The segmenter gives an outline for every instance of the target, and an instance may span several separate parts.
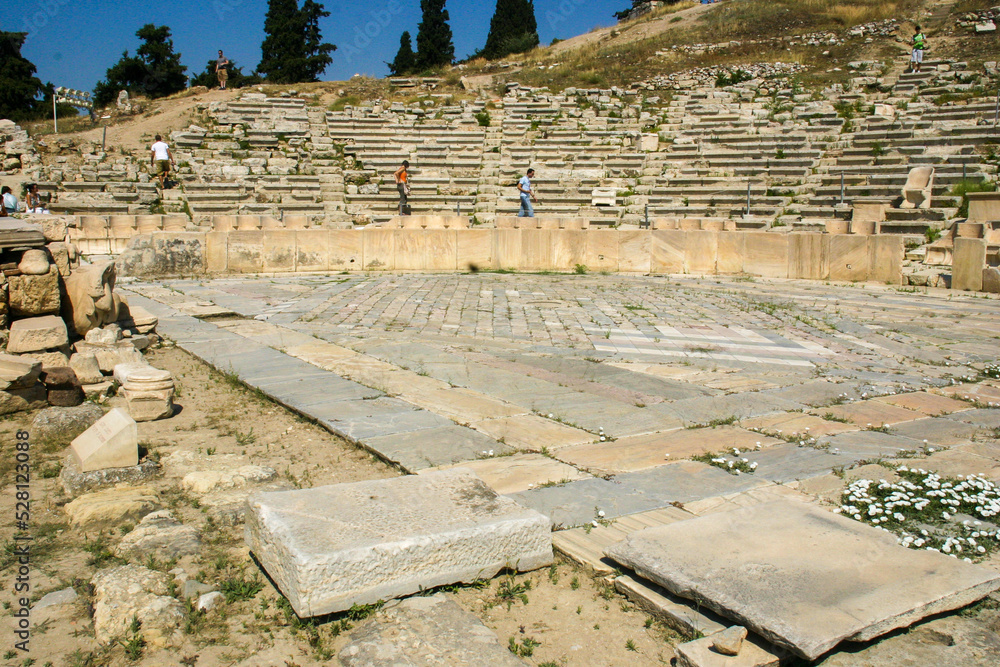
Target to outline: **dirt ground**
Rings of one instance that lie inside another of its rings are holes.
[[[201,554],[174,562],[140,562],[164,571],[179,567],[191,578],[216,587],[226,581],[259,581],[260,591],[205,614],[189,610],[176,647],[144,647],[133,660],[122,643],[101,646],[94,640],[90,581],[97,570],[124,563],[111,553],[131,523],[100,532],[69,527],[63,506],[67,500],[56,477],[65,447],[35,443],[32,448],[32,602],[51,592],[72,586],[80,596],[71,608],[34,625],[30,654],[13,650],[13,639],[0,648],[2,667],[50,666],[55,667],[226,665],[301,667],[334,663],[360,613],[301,621],[252,560],[242,538],[242,525],[229,527],[216,523],[198,498],[182,490],[166,464],[163,476],[149,483],[181,522],[198,527],[205,545]],[[191,452],[204,462],[235,456],[276,470],[286,485],[305,487],[396,476],[399,472],[370,454],[259,395],[177,348],[165,347],[148,352],[148,361],[175,374],[179,411],[170,419],[138,424],[140,445],[165,462],[179,451]],[[530,665],[604,665],[669,664],[677,637],[623,599],[610,586],[565,562],[551,568],[512,577],[503,575],[481,586],[457,587],[444,592],[493,628],[505,646],[513,639]],[[4,528],[0,572],[4,608],[12,606],[15,572],[12,545],[15,492],[12,466],[16,431],[30,428],[33,414],[19,413],[0,420],[0,455],[4,484],[0,500]],[[105,407],[124,406],[123,398],[111,398]]]

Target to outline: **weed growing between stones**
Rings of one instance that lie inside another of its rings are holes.
[[[518,583],[512,574],[508,574],[505,578],[501,579],[498,584],[496,593],[493,600],[487,604],[491,607],[500,604],[505,604],[508,611],[520,600],[522,604],[527,605],[529,601],[527,594],[531,589],[531,582],[528,580]]]
[[[510,636],[508,643],[508,649],[515,655],[522,657],[528,657],[532,656],[536,647],[541,646],[540,642],[531,637],[526,637],[518,643],[516,637]]]
[[[250,578],[246,578],[242,576],[235,576],[222,581],[220,585],[220,590],[226,597],[227,603],[250,600],[256,596],[263,588],[263,583],[257,575]]]
[[[1000,363],[995,363],[986,365],[980,374],[982,378],[996,379],[1000,379]]]
[[[123,647],[126,657],[131,661],[138,661],[142,656],[146,645],[146,641],[140,633],[141,623],[137,616],[133,616],[125,637],[124,639],[119,639],[118,644]]]
[[[1000,529],[993,523],[1000,514],[1000,487],[988,480],[977,476],[962,478],[943,477],[925,470],[901,466],[895,470],[900,479],[897,483],[864,479],[853,481],[842,493],[842,504],[836,511],[873,526],[882,528],[897,535],[900,544],[908,548],[936,551],[958,557],[970,562],[983,559],[1000,547]]]
[[[733,454],[723,452],[718,454],[706,453],[701,455],[693,456],[692,460],[701,462],[716,467],[720,468],[732,475],[738,475],[742,473],[750,474],[754,473],[758,465],[756,462],[752,462],[748,459],[740,456],[740,449],[733,448]]]

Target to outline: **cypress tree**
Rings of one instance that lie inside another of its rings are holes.
[[[306,0],[300,10],[297,0],[269,0],[264,28],[266,36],[261,46],[263,59],[256,70],[270,82],[279,83],[315,82],[332,60],[329,54],[336,50],[336,46],[322,41],[319,25],[319,19],[330,15],[324,9],[322,4],[310,0]]]
[[[391,74],[398,76],[407,74],[415,70],[416,62],[416,56],[412,49],[411,37],[409,31],[404,31],[401,36],[399,50],[393,62],[389,64]]]
[[[537,24],[532,0],[497,0],[496,9],[491,22],[490,31],[482,55],[487,58],[496,59],[512,53],[521,53],[538,46]]]
[[[424,70],[450,64],[454,59],[454,48],[452,32],[448,24],[449,14],[445,8],[445,0],[421,0],[422,20],[418,27],[417,41],[417,69]]]
[[[44,84],[35,76],[36,66],[21,55],[20,51],[28,33],[0,32],[0,117],[17,121],[33,117],[44,111],[38,96],[44,92]]]
[[[100,106],[106,105],[114,100],[122,89],[128,90],[130,94],[139,94],[154,98],[167,96],[185,89],[187,84],[186,67],[180,64],[180,54],[174,53],[170,30],[167,26],[147,24],[135,33],[144,42],[137,48],[135,57],[129,57],[127,50],[118,62],[106,71],[106,79],[95,86],[95,103]]]

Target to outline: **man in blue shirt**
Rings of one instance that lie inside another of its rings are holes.
[[[520,209],[517,217],[534,217],[534,213],[531,201],[538,202],[533,192],[530,179],[534,176],[534,169],[528,169],[525,176],[520,179],[516,187],[520,193]]]

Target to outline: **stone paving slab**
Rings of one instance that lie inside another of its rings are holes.
[[[391,603],[351,631],[349,641],[338,654],[339,664],[349,667],[400,667],[410,665],[438,665],[442,667],[466,667],[472,665],[487,665],[499,667],[524,667],[527,663],[515,656],[501,643],[496,634],[484,625],[479,619],[452,600],[439,594],[427,597],[413,597],[397,603]]]
[[[374,399],[383,396],[380,392],[326,373],[322,376],[309,376],[287,379],[293,372],[285,375],[285,380],[256,382],[260,389],[276,400],[286,405],[293,405],[299,408],[308,408],[313,405],[350,400]],[[244,378],[250,382],[254,382],[254,378]]]
[[[961,400],[970,401],[977,401],[987,404],[991,402],[1000,405],[1000,388],[988,384],[983,383],[979,384],[963,384],[940,388],[935,392]]]
[[[351,440],[360,441],[375,437],[408,433],[416,431],[453,425],[451,421],[429,412],[415,408],[406,402],[391,398],[379,398],[371,400],[340,401],[335,403],[321,402],[308,406],[309,413],[331,430]]]
[[[500,456],[511,448],[497,442],[497,447],[493,450],[497,457],[466,461],[450,467],[463,467],[471,470],[498,493],[509,494],[551,484],[590,478],[591,476],[571,466],[541,454],[529,453],[521,453],[505,456]]]
[[[828,446],[830,452],[855,461],[885,458],[891,458],[900,452],[907,451],[912,452],[922,449],[922,442],[892,433],[884,433],[877,431],[855,431],[819,439],[819,446]]]
[[[490,577],[506,567],[526,571],[546,566],[553,560],[549,519],[497,494],[469,471],[459,469],[389,479],[342,484],[301,490],[255,494],[248,499],[245,539],[252,552],[301,618],[343,611],[355,604],[363,605],[410,594],[432,587]]]
[[[848,456],[839,456],[823,450],[789,444],[782,444],[754,453],[749,458],[758,464],[755,474],[757,478],[779,483],[784,483],[808,478],[827,473],[832,469],[852,464],[855,460]]]
[[[862,428],[869,427],[891,426],[897,424],[922,418],[925,414],[903,408],[872,400],[867,400],[849,404],[813,409],[813,414],[824,415],[832,415],[837,418],[846,420]]]
[[[971,441],[979,429],[974,426],[950,419],[926,418],[900,424],[893,427],[892,432],[898,435],[911,438],[929,446],[950,446]]]
[[[533,402],[536,410],[544,414],[552,414],[556,418],[570,424],[574,424],[591,432],[598,432],[602,427],[607,435],[613,437],[621,437],[669,430],[681,427],[684,423],[676,418],[659,414],[644,408],[581,392],[571,395]]]
[[[968,475],[970,471],[975,471],[977,475],[1000,483],[1000,446],[989,443],[976,443],[967,445],[959,445],[947,450],[936,452],[929,457],[918,461],[905,460],[900,463],[909,467],[929,470],[942,476],[953,477]]]
[[[608,556],[675,594],[692,599],[803,658],[814,660],[844,641],[866,641],[928,616],[967,605],[1000,588],[1000,573],[934,552],[909,550],[897,544],[894,535],[813,506],[792,501],[779,501],[707,516],[635,533],[607,550]]]
[[[629,472],[667,464],[701,454],[730,451],[734,448],[742,450],[755,449],[759,442],[762,448],[782,442],[780,440],[742,429],[731,427],[683,429],[670,432],[621,438],[613,442],[598,442],[561,449],[556,455],[559,459],[599,474]]]
[[[492,398],[486,395],[467,389],[446,387],[423,391],[406,391],[399,395],[409,402],[436,413],[458,421],[469,422],[527,414],[529,412],[526,408]]]
[[[745,491],[768,483],[749,474],[733,475],[717,467],[693,461],[682,461],[677,463],[641,471],[623,474],[615,477],[615,481],[624,486],[634,489],[636,493],[649,497],[658,498],[663,506],[677,502],[686,503],[710,497],[726,495]]]
[[[648,409],[683,420],[686,425],[706,425],[718,420],[726,420],[734,417],[739,420],[780,412],[801,410],[804,405],[783,398],[765,395],[764,391],[746,394],[732,394],[724,396],[687,399],[651,406]]]
[[[595,439],[594,434],[533,415],[519,415],[515,416],[478,421],[471,424],[472,428],[514,447],[523,450],[539,452],[544,448],[555,450],[563,447],[591,442]]]
[[[996,408],[987,408],[983,409],[974,409],[952,414],[947,418],[970,424],[985,429],[995,429],[1000,428],[1000,409]]]
[[[430,468],[464,462],[474,463],[477,457],[487,455],[491,451],[496,455],[512,453],[514,449],[467,427],[452,424],[445,426],[440,426],[405,432],[399,432],[388,435],[367,437],[363,439],[366,447],[379,453],[384,459],[397,464],[403,469],[409,472],[417,472]]]
[[[787,436],[793,436],[801,434],[808,434],[808,437],[818,437],[856,430],[857,426],[853,424],[845,424],[840,422],[828,421],[814,415],[799,413],[780,413],[778,414],[742,420],[739,423],[741,427],[748,429],[757,429],[766,433],[778,433]]]
[[[708,636],[681,644],[676,647],[676,667],[778,667],[781,661],[780,656],[773,654],[760,640],[753,637],[748,637],[744,640],[738,655],[734,656],[723,655],[714,649],[715,637]]]
[[[600,478],[578,480],[565,485],[530,490],[509,494],[508,497],[549,517],[557,530],[588,524],[598,519],[595,507],[604,512],[607,519],[658,509],[668,504],[657,498],[649,497],[619,483]]]
[[[965,410],[970,407],[967,403],[928,392],[914,392],[880,397],[875,400],[922,413],[929,416],[943,415]]]
[[[708,609],[702,610],[696,608],[687,600],[675,595],[658,585],[627,573],[615,577],[615,589],[646,612],[665,623],[670,627],[686,637],[710,636],[728,627],[727,621]]]
[[[857,398],[859,393],[853,383],[845,382],[832,382],[825,380],[814,380],[776,390],[764,392],[765,394],[794,401],[810,407],[817,407],[831,405],[844,395],[848,398]]]

